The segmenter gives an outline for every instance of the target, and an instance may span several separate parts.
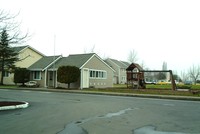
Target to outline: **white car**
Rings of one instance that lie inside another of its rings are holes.
[[[39,87],[39,84],[35,81],[29,81],[24,84],[28,87]]]

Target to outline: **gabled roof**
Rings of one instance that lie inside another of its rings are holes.
[[[121,68],[125,68],[125,69],[131,64],[128,65],[121,61],[120,61],[113,59],[109,58],[106,60],[109,60],[116,65]],[[108,64],[110,63],[108,62],[107,62]]]
[[[87,54],[80,54],[70,55],[67,57],[57,56],[53,57],[55,56],[46,56],[42,58],[27,69],[31,70],[34,71],[34,70],[37,71],[44,71],[46,69],[52,70],[57,69],[61,66],[75,66],[81,69],[91,58],[95,56],[99,59],[108,67],[113,71],[115,71],[99,57],[94,53],[91,53]]]
[[[140,65],[136,63],[133,63],[125,70],[130,71],[131,71],[136,68],[140,71],[144,70],[143,69]]]
[[[26,46],[20,46],[16,47],[11,48],[16,52],[18,53],[24,49],[28,47]]]
[[[94,55],[96,54],[94,53],[91,53],[87,54],[79,54],[69,55],[68,57],[64,57],[58,61],[55,65],[55,68],[59,68],[61,66],[75,66],[79,68],[80,68]],[[51,70],[53,67],[54,66],[51,66]]]
[[[131,63],[124,61],[120,61],[128,67],[130,64]]]
[[[54,62],[58,61],[61,57],[62,59],[62,56],[46,56],[42,58],[28,68],[30,70],[38,70],[42,71],[46,69],[50,66],[54,64]]]
[[[37,53],[43,56],[45,56],[45,55],[35,49],[28,45],[24,46],[20,46],[14,47],[11,48],[16,52],[19,53],[28,48],[31,49]]]

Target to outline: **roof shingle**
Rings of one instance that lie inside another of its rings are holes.
[[[61,66],[75,66],[79,68],[87,62],[94,54],[95,53],[91,53],[87,54],[81,54],[69,55],[68,57],[64,57],[55,64],[55,68],[57,68]],[[52,65],[51,68],[53,67]]]
[[[42,58],[28,68],[30,70],[42,70],[46,68],[46,67],[52,63],[54,63],[52,62],[61,56],[46,56]]]

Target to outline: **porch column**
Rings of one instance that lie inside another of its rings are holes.
[[[55,87],[53,88],[57,88],[57,70],[55,70]]]
[[[83,70],[81,68],[80,73],[81,73],[80,78],[80,88],[82,91],[83,87]]]
[[[46,89],[47,85],[47,70],[45,70],[44,79],[44,86]]]

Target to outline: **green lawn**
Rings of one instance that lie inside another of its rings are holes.
[[[147,89],[172,89],[172,85],[168,84],[164,85],[160,85],[156,84],[158,85],[148,84],[146,86]],[[186,89],[191,89],[200,90],[200,85],[177,85],[177,88]],[[116,84],[115,83],[114,88],[120,88],[124,89],[128,87],[127,86],[126,84]]]
[[[184,96],[196,96],[196,97],[200,96],[200,94],[194,94],[190,92],[180,91],[174,91],[170,89],[122,89],[112,88],[109,88],[105,89],[83,89],[87,91],[102,92],[111,92],[126,93],[141,94],[145,94],[160,95],[169,95]]]
[[[141,94],[149,94],[166,95],[170,95],[187,96],[200,96],[200,94],[193,94],[192,92],[174,91],[172,89],[171,85],[155,85],[147,84],[146,87],[146,89],[137,89],[139,90],[131,89],[127,89],[127,85],[114,85],[114,88],[110,89],[92,89],[96,91],[115,92],[132,93]],[[181,89],[179,88],[185,89],[200,90],[200,85],[177,85],[178,88]]]
[[[147,84],[146,87],[148,89],[172,89],[172,85],[159,85]]]
[[[113,88],[97,89],[93,88],[95,89],[85,89],[83,90],[102,92],[112,92],[127,93],[144,94],[148,94],[165,95],[170,95],[187,96],[200,96],[200,94],[193,94],[192,92],[174,91],[172,90],[171,85],[149,85],[145,86],[148,88],[144,89],[137,89],[127,88],[127,85],[125,84],[121,84],[117,85],[113,85],[115,86]],[[0,86],[0,89],[9,88],[15,88],[19,87],[15,85],[10,86],[2,85],[4,86]],[[191,88],[193,90],[200,90],[200,85],[191,85]],[[183,88],[185,88],[183,84],[182,87]],[[190,87],[190,86],[187,85],[187,87]]]
[[[17,88],[19,86],[13,85],[0,85],[0,89],[9,88]]]

